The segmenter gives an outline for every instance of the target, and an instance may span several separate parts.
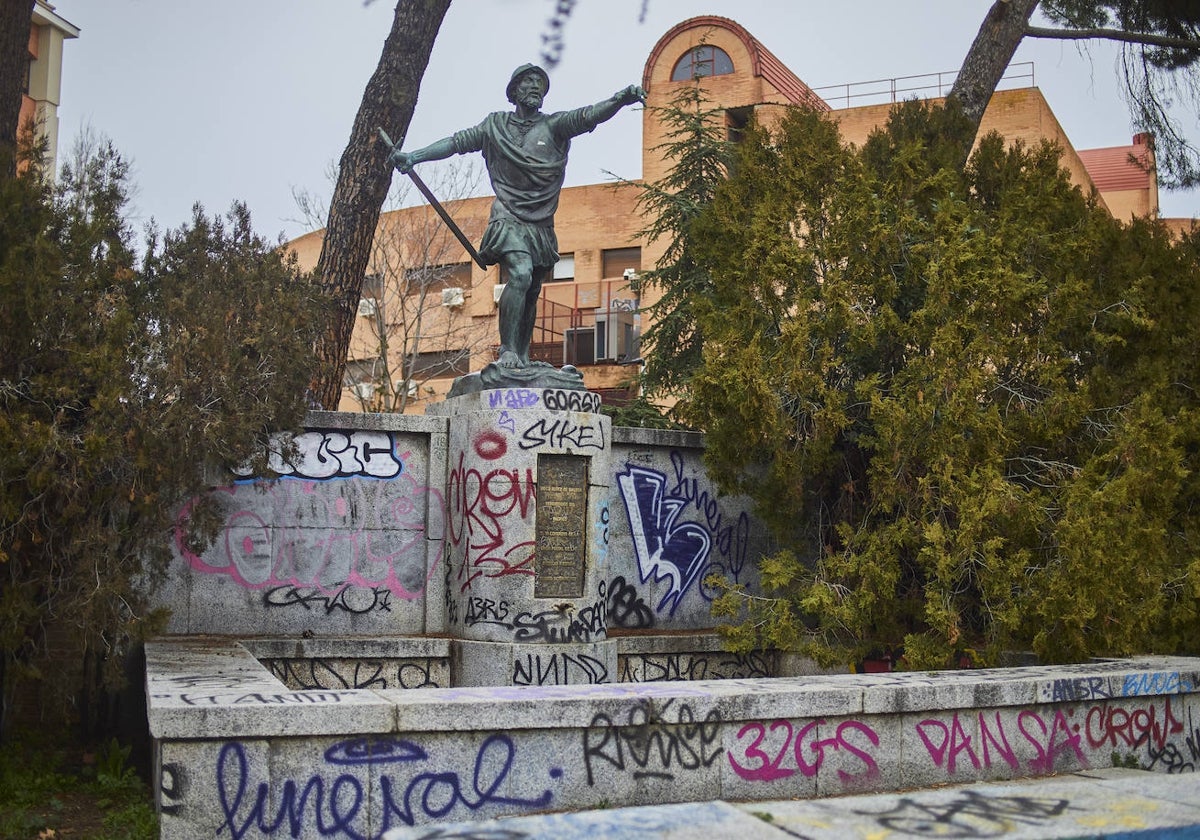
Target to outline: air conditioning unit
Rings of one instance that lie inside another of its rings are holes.
[[[369,400],[373,398],[376,390],[376,385],[371,382],[360,382],[351,386],[350,390],[354,396],[362,400]]]
[[[373,298],[361,298],[358,304],[357,313],[359,317],[370,317],[374,316],[377,310],[378,304],[377,300]]]
[[[418,392],[418,385],[417,381],[410,379],[396,379],[395,386],[397,392],[405,392],[408,397],[416,397]]]
[[[496,284],[493,288],[493,299],[495,304],[498,304],[506,287],[506,284]]]
[[[590,365],[595,364],[596,358],[595,354],[596,332],[595,328],[568,328],[564,334],[564,356],[567,364],[580,365]]]
[[[464,290],[459,287],[450,287],[442,290],[442,306],[449,307],[461,306],[464,302]]]

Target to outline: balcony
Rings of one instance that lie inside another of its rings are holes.
[[[639,356],[640,322],[637,299],[624,279],[544,287],[538,303],[538,313],[530,349],[531,359],[548,362],[558,367],[568,364],[581,368],[600,365],[619,365],[633,362]]]

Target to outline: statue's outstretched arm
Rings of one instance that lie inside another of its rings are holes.
[[[616,114],[624,107],[631,104],[645,102],[647,92],[639,85],[630,85],[607,99],[595,104],[592,108],[593,114],[596,119],[597,123],[605,122]]]
[[[408,173],[416,164],[428,161],[446,159],[456,153],[453,138],[448,137],[411,152],[403,152],[398,148],[393,149],[388,159],[389,164],[402,173]]]

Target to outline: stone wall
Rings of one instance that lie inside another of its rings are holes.
[[[1022,778],[1130,764],[1163,773],[1193,772],[1200,761],[1200,659],[1154,657],[1069,666],[948,672],[550,687],[404,690],[289,689],[238,642],[176,639],[147,645],[150,729],[155,738],[163,837],[377,837],[396,826],[492,818],[500,815],[653,803],[789,799],[918,787],[953,782]]]
[[[302,637],[439,635],[448,631],[446,562],[449,539],[501,539],[512,512],[529,510],[522,476],[470,475],[457,493],[446,485],[455,465],[449,462],[446,418],[313,412],[298,442],[302,456],[295,464],[276,463],[284,477],[267,485],[230,473],[209,492],[220,504],[223,521],[214,543],[201,552],[187,547],[184,528],[191,506],[180,510],[172,566],[154,599],[173,612],[167,633]],[[764,528],[752,518],[747,500],[719,497],[703,469],[700,435],[616,428],[603,444],[612,473],[612,490],[589,524],[589,538],[596,543],[602,580],[592,597],[598,607],[588,621],[615,630],[691,631],[714,627],[709,608],[713,593],[704,580],[711,574],[755,586],[755,559],[768,549]],[[468,598],[452,617],[460,623],[489,622],[520,641],[557,617],[524,613],[495,597]],[[517,390],[488,392],[497,398],[494,439],[519,441],[522,447],[550,446],[555,430],[516,428],[516,409],[540,392]]]

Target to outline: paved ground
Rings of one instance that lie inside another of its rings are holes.
[[[890,840],[907,837],[1036,839],[1105,838],[1112,840],[1177,840],[1200,837],[1200,773],[1167,774],[1115,769],[1003,783],[985,783],[905,792],[811,800],[772,801],[734,805],[722,802],[678,804],[526,817],[393,830],[383,840],[570,840],[575,838],[691,840],[786,840],[790,837],[811,840]]]

